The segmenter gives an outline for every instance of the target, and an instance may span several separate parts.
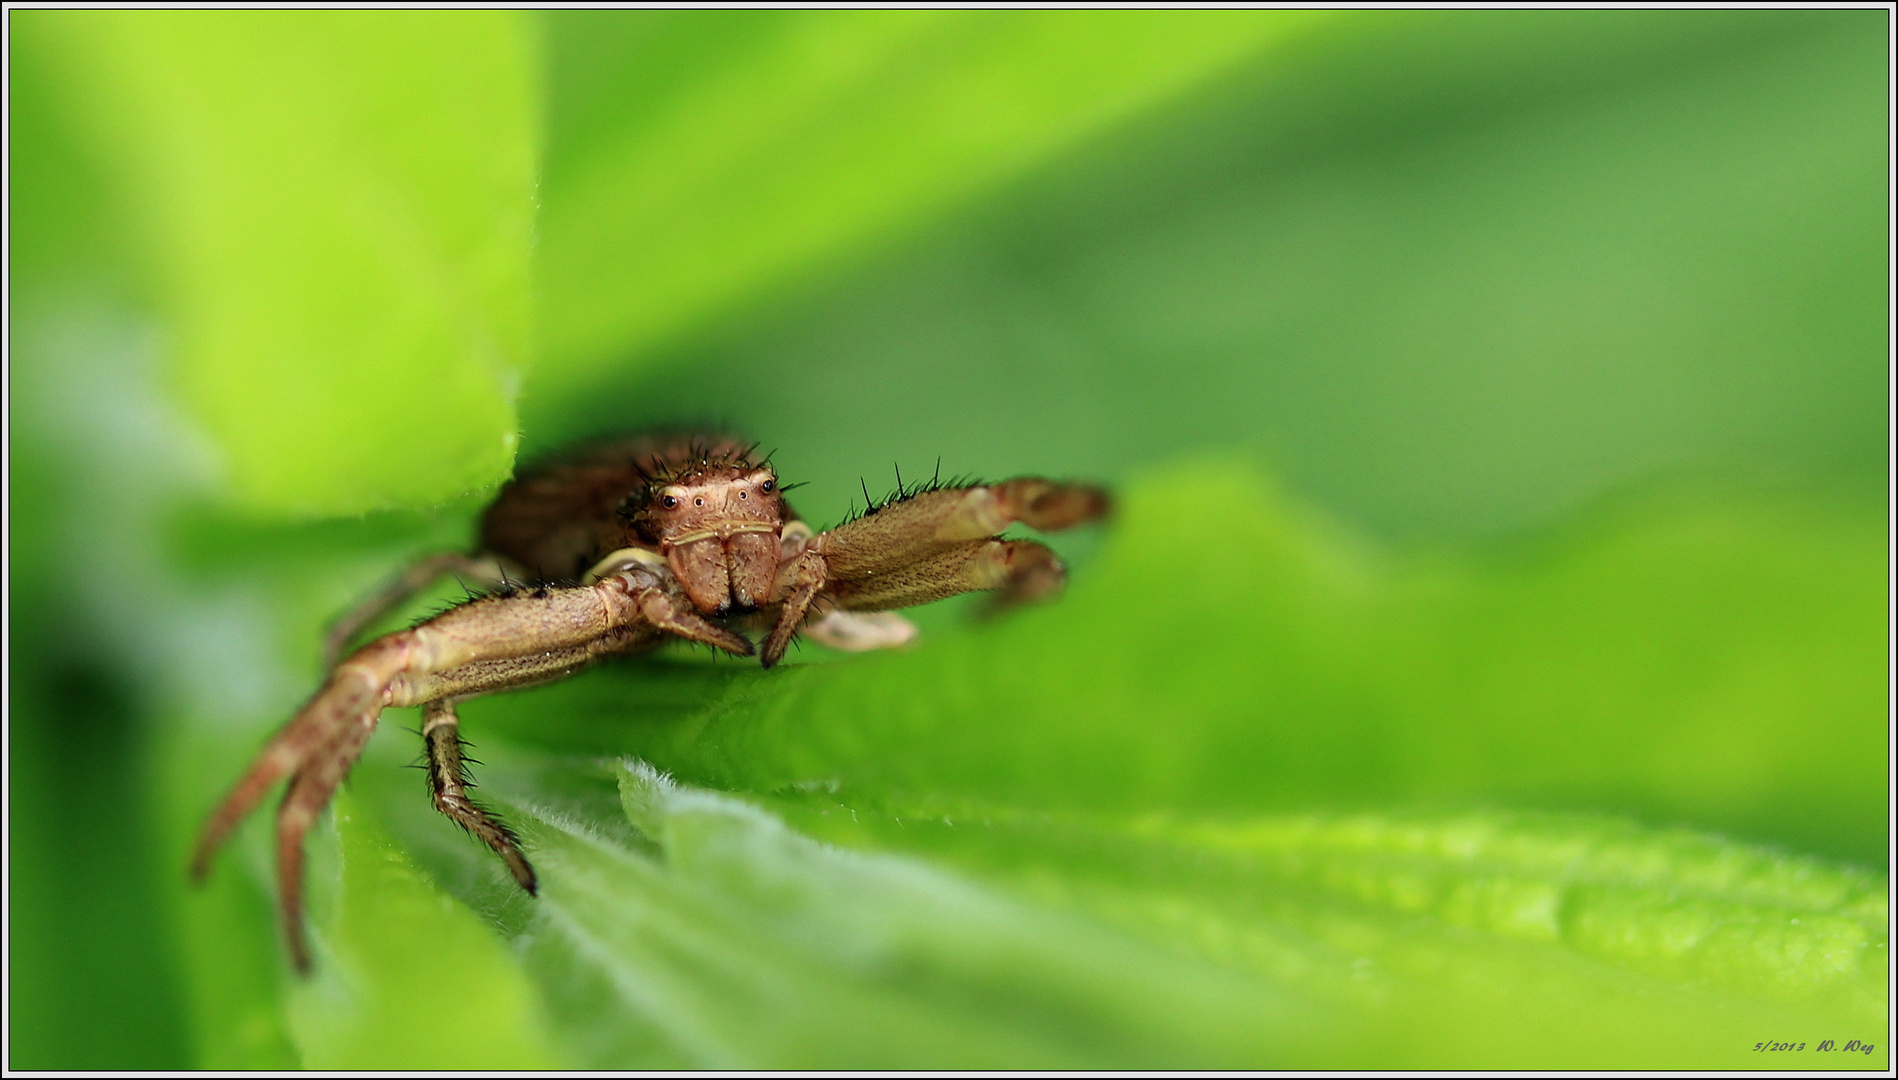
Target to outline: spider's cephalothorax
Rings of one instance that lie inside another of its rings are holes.
[[[767,603],[778,571],[785,506],[770,466],[754,464],[746,454],[705,458],[659,469],[638,494],[620,509],[638,540],[656,547],[695,606],[706,615],[753,611]]]
[[[1039,598],[1059,590],[1065,570],[1049,549],[1033,541],[999,538],[1012,522],[1050,531],[1093,520],[1107,511],[1108,497],[1096,487],[1024,477],[993,484],[935,484],[904,490],[833,530],[815,534],[790,510],[769,460],[755,458],[752,445],[727,436],[661,434],[601,442],[526,470],[503,488],[482,518],[476,554],[445,553],[422,560],[336,625],[329,638],[327,682],[267,746],[206,823],[192,868],[202,877],[219,845],[278,780],[290,780],[277,820],[279,899],[293,960],[300,971],[310,967],[300,911],[304,836],[360,754],[385,706],[421,706],[431,792],[436,808],[497,851],[523,889],[533,893],[537,881],[512,832],[469,798],[455,703],[468,697],[559,678],[605,656],[646,651],[674,636],[746,657],[755,653],[743,630],[765,630],[759,659],[769,669],[799,634],[847,651],[888,647],[910,641],[915,629],[891,611],[970,591],[991,590],[1002,604]],[[337,659],[350,640],[431,582],[450,572],[490,584],[496,590]]]

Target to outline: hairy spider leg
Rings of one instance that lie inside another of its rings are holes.
[[[371,668],[372,660],[388,660],[388,650],[377,650],[388,638],[367,647],[335,670],[320,690],[266,746],[206,821],[192,860],[191,875],[199,881],[207,877],[212,858],[238,824],[244,819],[279,780],[300,770],[306,762],[317,756],[342,733],[352,719],[380,711],[384,690],[394,671],[384,674]]]
[[[749,641],[700,617],[678,593],[677,585],[649,568],[635,566],[588,587],[539,589],[473,600],[406,631],[389,634],[361,648],[337,666],[324,686],[271,742],[208,819],[193,859],[192,874],[202,880],[217,849],[275,782],[290,774],[292,783],[278,814],[278,862],[284,930],[299,972],[310,966],[302,925],[303,843],[307,830],[361,752],[385,705],[410,705],[554,678],[584,664],[589,656],[626,648],[646,633],[669,632],[744,656],[753,654]]]
[[[400,706],[424,701],[423,733],[431,795],[436,809],[497,853],[519,885],[531,895],[537,892],[537,874],[519,848],[518,836],[469,797],[466,790],[474,786],[461,751],[467,744],[460,736],[456,703],[485,694],[559,680],[608,655],[640,652],[658,646],[666,635],[653,626],[635,625],[620,628],[584,644],[522,657],[473,662],[451,670],[410,678],[404,695],[390,704]]]
[[[1060,483],[1026,476],[994,484],[927,491],[881,507],[812,541],[807,548],[822,553],[832,580],[860,577],[889,569],[965,541],[992,538],[1016,522],[1044,531],[1056,531],[1101,518],[1109,509],[1107,493],[1093,486]]]
[[[432,799],[437,810],[492,849],[504,862],[520,887],[531,895],[537,892],[537,875],[520,850],[518,838],[506,825],[472,800],[467,792],[474,784],[466,769],[454,700],[437,700],[424,707],[423,735],[427,753],[427,771]]]
[[[816,537],[782,567],[774,593],[783,600],[780,615],[760,653],[765,668],[776,664],[818,600],[845,610],[872,611],[916,605],[968,591],[999,590],[1004,603],[1036,599],[1060,590],[1065,570],[1050,550],[1032,541],[1002,541],[994,537],[1016,521],[1049,532],[1097,519],[1109,511],[1109,497],[1099,488],[1024,476],[996,484],[927,491],[887,505]]]
[[[1057,594],[1065,582],[1065,567],[1049,548],[1033,540],[987,540],[968,542],[902,566],[867,577],[831,581],[825,591],[826,599],[844,611],[877,611],[914,606],[971,591],[995,591],[1005,603],[1038,600]]]
[[[504,586],[508,579],[506,570],[497,558],[442,551],[419,559],[334,622],[326,633],[323,656],[323,670],[328,671],[334,668],[348,646],[360,633],[404,604],[416,594],[447,575],[454,574],[480,588],[492,590]]]
[[[407,674],[394,689],[388,704],[397,707],[420,705],[447,698],[463,700],[483,694],[527,687],[557,680],[575,672],[606,655],[633,652],[658,645],[666,635],[656,628],[642,623],[616,629],[585,643],[522,656],[472,662],[443,671]]]
[[[293,964],[298,971],[307,973],[311,964],[302,911],[302,886],[307,834],[321,810],[329,803],[342,781],[361,754],[375,728],[379,709],[374,709],[353,718],[294,775],[279,808],[276,823],[280,913]]]

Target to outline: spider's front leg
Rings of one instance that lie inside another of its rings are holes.
[[[420,591],[451,573],[485,590],[506,586],[507,571],[495,557],[443,552],[421,558],[336,620],[326,633],[323,657],[323,670],[333,669],[349,644],[372,624],[395,611]]]
[[[1037,542],[1000,540],[997,535],[1016,521],[1044,531],[1060,530],[1102,517],[1111,505],[1105,490],[1025,476],[995,484],[929,491],[879,507],[861,518],[813,538],[781,567],[774,595],[784,606],[761,651],[764,667],[775,665],[813,608],[852,611],[881,611],[918,605],[968,591],[997,590],[1003,603],[1037,599],[1057,593],[1065,580],[1065,568],[1051,550]]]
[[[436,809],[495,851],[522,889],[531,895],[537,893],[537,877],[531,865],[519,849],[519,838],[502,822],[472,800],[467,790],[475,785],[467,772],[462,750],[465,744],[460,735],[458,717],[453,699],[442,699],[425,705],[422,732],[425,744],[430,792]]]
[[[384,707],[421,705],[559,677],[604,654],[655,642],[667,632],[745,656],[753,652],[747,640],[699,617],[663,570],[635,565],[587,587],[527,590],[470,601],[408,630],[389,634],[359,649],[334,668],[323,687],[272,740],[205,823],[191,871],[202,880],[216,851],[274,784],[288,775],[290,784],[277,816],[277,850],[281,914],[293,959],[299,971],[308,971],[309,957],[302,930],[301,892],[305,835],[364,748]],[[443,811],[494,845],[465,815]],[[509,841],[508,850],[495,846],[512,868],[520,857]],[[532,876],[516,869],[516,879],[531,884]],[[439,794],[465,797],[465,792],[442,790]]]

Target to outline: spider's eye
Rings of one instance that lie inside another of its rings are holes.
[[[774,479],[766,479],[760,486],[760,490],[766,493],[774,491],[776,487]]]
[[[694,498],[695,505],[702,506],[704,502],[703,498]]]
[[[739,493],[739,498],[742,500],[747,499],[748,497],[747,493],[741,490]]]
[[[678,504],[678,500],[674,497],[669,495],[663,497],[661,501],[664,508],[669,509],[676,508]]]

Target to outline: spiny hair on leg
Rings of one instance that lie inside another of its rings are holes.
[[[880,500],[871,496],[866,482],[860,478],[860,487],[866,500],[866,508],[858,512],[853,501],[850,508],[834,528],[840,528],[853,522],[873,515],[893,505],[927,494],[943,490],[957,490],[983,486],[989,483],[976,474],[961,474],[945,479],[940,476],[940,459],[938,459],[936,471],[929,480],[905,485],[898,470],[895,488]]]

